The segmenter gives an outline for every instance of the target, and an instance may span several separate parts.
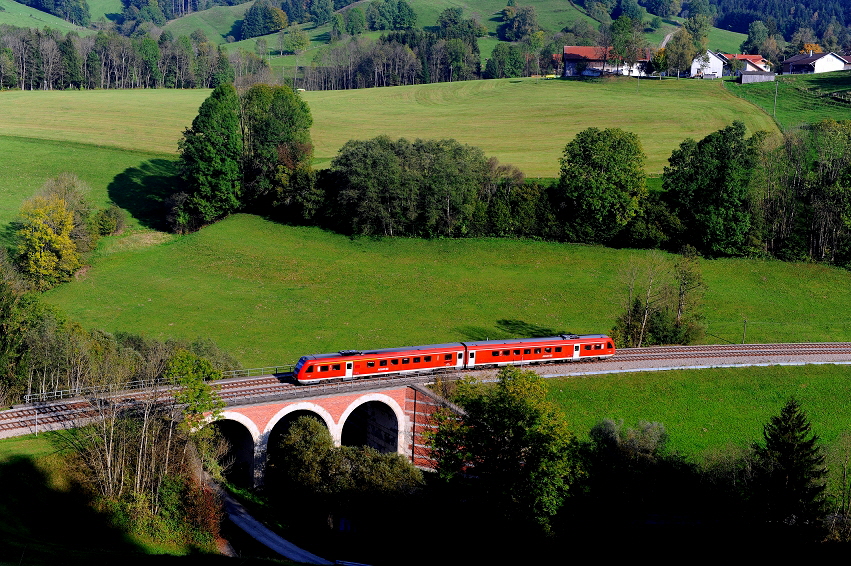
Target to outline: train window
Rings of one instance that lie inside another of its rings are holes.
[[[541,352],[541,348],[535,348],[534,351],[535,354],[540,354]]]
[[[594,348],[595,350],[602,349],[602,344],[598,343],[599,344],[594,344]]]
[[[521,352],[520,350],[514,350],[514,354],[515,356],[519,356]]]
[[[408,358],[403,358],[402,360],[402,364],[408,364],[410,363],[410,359]]]
[[[314,366],[308,366],[306,373],[312,373],[314,370]]]
[[[432,361],[432,357],[430,356],[424,356],[424,358],[423,358],[425,362],[430,362]]]
[[[555,352],[560,352],[562,351],[562,347],[555,347]]]
[[[475,352],[470,352],[469,356],[471,360],[475,358]]]
[[[399,363],[399,359],[391,359],[391,365],[398,365]]]
[[[375,367],[375,361],[367,361],[366,366],[372,368],[370,367]]]
[[[319,367],[321,372],[326,372],[329,370],[329,366],[325,365]]]
[[[452,360],[452,355],[450,354],[445,354],[443,359],[449,361]]]
[[[614,348],[613,347],[612,343],[610,342],[607,343],[607,348],[610,349]]]
[[[503,350],[502,353],[503,356],[509,356],[511,352],[509,351],[511,350]]]
[[[574,350],[575,352],[579,352],[580,348],[580,344],[579,346],[578,344],[574,346]]]
[[[546,353],[550,353],[552,352],[552,348],[551,347],[548,347],[544,348],[544,350]]]
[[[584,349],[587,350],[591,350],[592,348],[593,347],[589,344],[585,344],[587,345],[584,345]]]
[[[413,359],[413,363],[420,363],[421,359],[420,357],[414,357]]]
[[[531,354],[531,349],[524,349],[523,353],[526,355]]]
[[[379,365],[382,366],[387,366],[388,364],[387,360],[380,360]]]
[[[341,369],[341,365],[339,364],[333,364],[331,369],[337,371]]]
[[[459,352],[457,355],[458,360],[462,360],[463,358],[463,353]]]
[[[496,357],[500,355],[500,352],[497,350],[491,352],[493,357]]]

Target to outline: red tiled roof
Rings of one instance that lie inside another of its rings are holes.
[[[593,60],[600,60],[604,57],[605,50],[597,47],[579,46],[564,46],[563,55],[565,60],[576,60],[580,59]]]
[[[755,63],[760,63],[766,60],[760,55],[738,54],[723,54],[724,58],[731,59],[748,60]]]

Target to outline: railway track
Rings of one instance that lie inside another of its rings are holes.
[[[614,357],[607,360],[541,364],[526,366],[549,376],[603,373],[631,368],[637,371],[671,367],[758,363],[824,363],[851,362],[851,342],[837,343],[755,344],[741,345],[675,346],[620,349]],[[241,405],[325,394],[343,393],[377,388],[386,385],[398,385],[427,382],[435,378],[435,373],[399,377],[375,377],[344,382],[300,385],[290,381],[286,374],[225,379],[216,382],[219,394],[227,405]],[[75,422],[96,418],[99,412],[96,403],[86,398],[70,399],[19,406],[0,412],[0,437],[20,435],[35,431],[61,428]],[[173,402],[173,388],[168,386],[155,390],[134,390],[119,392],[106,397],[101,396],[110,406],[131,408],[138,406],[156,396],[158,402],[167,403]],[[478,368],[468,372],[475,375],[491,373],[494,368]],[[461,372],[451,370],[445,375],[457,375]]]

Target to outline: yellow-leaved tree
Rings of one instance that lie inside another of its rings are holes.
[[[24,202],[20,211],[20,227],[17,232],[17,262],[22,274],[41,290],[48,289],[60,282],[67,280],[81,265],[80,257],[75,244],[71,237],[73,226],[73,212],[68,209],[65,200],[54,195],[36,197]]]

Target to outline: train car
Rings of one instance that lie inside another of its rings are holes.
[[[363,351],[348,350],[335,353],[304,356],[298,361],[294,369],[293,376],[299,383],[312,383],[325,380],[340,379],[345,380],[360,377],[387,374],[402,374],[435,370],[441,368],[463,369],[466,351],[462,343],[450,343],[430,345]]]
[[[573,361],[610,358],[615,354],[613,340],[605,335],[558,335],[560,336],[523,339],[497,340],[464,343],[467,349],[466,368],[489,366],[518,365],[558,361]]]
[[[615,354],[613,340],[605,335],[561,335],[551,337],[438,344],[367,351],[346,350],[335,353],[310,355],[301,357],[294,368],[293,377],[300,383],[305,384],[331,380],[345,380],[378,375],[398,375],[449,368],[457,370],[491,366],[518,365],[559,361],[573,361],[609,358]]]

